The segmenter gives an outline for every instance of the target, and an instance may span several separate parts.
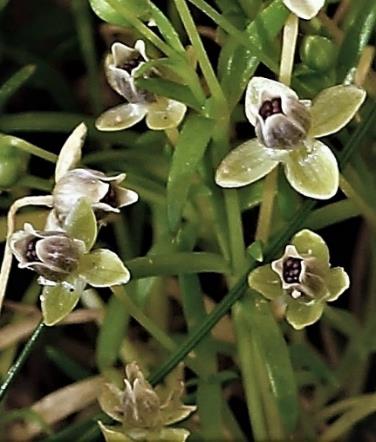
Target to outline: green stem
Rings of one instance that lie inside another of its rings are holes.
[[[161,51],[167,55],[174,57],[177,53],[161,39],[147,26],[139,19],[133,14],[131,10],[127,7],[126,2],[119,0],[106,0],[106,2],[112,6],[116,11],[130,23],[132,27],[138,31],[156,47]]]
[[[213,97],[220,103],[225,103],[225,98],[218,80],[215,74],[201,39],[194,21],[185,0],[174,0],[184,26],[194,49],[207,84]]]
[[[274,201],[277,190],[276,188],[277,184],[278,173],[278,169],[276,166],[267,176],[264,181],[262,200],[260,208],[259,213],[256,232],[255,239],[261,241],[266,244],[269,236],[273,211]]]
[[[25,175],[19,180],[18,185],[20,187],[26,187],[50,193],[52,191],[53,183],[49,180],[32,175]]]
[[[42,333],[45,327],[45,323],[41,322],[39,324],[28,341],[25,345],[21,353],[18,358],[14,364],[9,370],[6,376],[4,381],[0,387],[0,402],[3,400],[6,393],[11,384],[15,379],[34,347]]]
[[[4,107],[9,99],[16,93],[18,89],[22,87],[27,80],[33,75],[36,69],[36,66],[32,64],[25,66],[19,70],[8,79],[0,88],[0,110]]]
[[[0,134],[0,144],[11,146],[17,149],[21,150],[30,154],[38,157],[44,160],[52,163],[56,163],[57,155],[40,148],[24,140],[10,135]]]

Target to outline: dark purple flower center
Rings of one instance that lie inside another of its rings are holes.
[[[28,262],[33,262],[40,261],[36,253],[36,243],[38,240],[38,238],[33,238],[28,242],[25,253],[25,257]]]
[[[131,71],[137,67],[140,63],[144,61],[144,60],[141,54],[138,54],[137,56],[129,60],[117,67],[124,70],[130,74],[131,74]]]
[[[299,279],[302,269],[302,259],[293,257],[289,257],[284,261],[283,266],[283,277],[284,281],[288,284],[293,283],[300,283]]]
[[[117,198],[116,191],[112,185],[110,184],[107,192],[100,202],[103,203],[107,204],[112,207],[117,208]]]
[[[263,119],[264,121],[269,117],[272,115],[282,113],[281,100],[281,98],[272,98],[274,99],[264,101],[259,110],[259,114]]]

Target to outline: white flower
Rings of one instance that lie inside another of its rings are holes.
[[[245,103],[246,116],[255,129],[257,137],[242,144],[230,152],[221,163],[216,172],[216,183],[222,187],[229,188],[240,187],[252,183],[265,176],[280,163],[284,165],[286,177],[293,188],[305,196],[320,199],[329,199],[338,191],[339,173],[336,158],[327,145],[316,139],[337,132],[352,119],[365,99],[365,91],[353,85],[339,85],[323,90],[313,101],[301,100],[293,90],[282,83],[261,77],[254,77],[248,84]]]
[[[139,71],[143,64],[149,60],[145,52],[145,43],[139,39],[135,44],[133,49],[121,43],[117,42],[112,45],[110,54],[106,57],[105,66],[105,71],[107,79],[110,85],[116,92],[127,100],[127,103],[119,105],[104,112],[96,121],[96,126],[98,130],[107,131],[113,131],[122,130],[131,127],[146,117],[146,123],[149,128],[153,130],[162,130],[172,128],[178,126],[184,117],[187,108],[185,104],[163,97],[156,96],[146,91],[136,87],[135,81],[138,75],[146,77],[146,74],[140,74]]]

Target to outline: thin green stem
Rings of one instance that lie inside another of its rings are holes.
[[[10,386],[15,379],[24,364],[29,356],[42,333],[46,325],[41,321],[28,341],[25,345],[21,353],[13,366],[9,370],[6,376],[4,381],[0,387],[0,403],[3,399]]]
[[[205,79],[213,97],[220,103],[225,103],[225,98],[218,80],[215,74],[195,24],[185,0],[174,0],[184,26],[195,51],[197,57]]]
[[[10,135],[0,134],[0,144],[11,146],[15,148],[23,151],[47,161],[55,164],[58,156],[54,154],[36,146],[24,140]]]
[[[278,169],[276,166],[267,176],[264,181],[264,185],[263,189],[262,200],[259,213],[256,232],[255,239],[261,241],[266,244],[270,233],[271,223],[273,213],[274,201],[277,190],[276,186],[277,184],[278,173]]]
[[[14,74],[6,81],[2,85],[0,88],[0,110],[4,107],[10,98],[16,93],[19,88],[21,88],[34,73],[36,69],[36,65],[30,64],[32,65],[27,65],[23,67]]]
[[[49,180],[32,175],[25,175],[19,180],[18,185],[20,187],[26,187],[50,193],[54,184]]]
[[[174,50],[161,39],[147,26],[139,19],[135,16],[126,4],[127,3],[120,0],[105,0],[109,4],[130,24],[156,47],[165,54],[169,56],[176,56],[176,51]]]

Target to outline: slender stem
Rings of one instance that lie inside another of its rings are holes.
[[[51,192],[53,185],[53,184],[50,180],[32,175],[26,175],[22,177],[18,183],[18,186],[21,187],[23,186],[42,191],[47,192]]]
[[[354,202],[354,203],[359,209],[375,230],[376,230],[376,214],[368,204],[364,200],[354,188],[349,181],[348,182],[342,174],[340,177],[340,188],[345,195]]]
[[[0,141],[2,144],[11,146],[15,148],[23,151],[47,161],[52,163],[56,163],[57,159],[57,155],[53,153],[49,152],[30,143],[22,139],[12,136],[8,135],[0,134]]]
[[[280,67],[279,80],[286,85],[290,85],[291,81],[295,52],[298,33],[298,24],[299,22],[298,18],[295,14],[291,14],[288,18],[284,27],[283,34],[283,43],[282,50]]]
[[[31,352],[46,326],[42,321],[39,324],[28,341],[25,345],[20,355],[13,366],[9,370],[3,383],[0,387],[0,403],[4,398],[5,394],[26,361]]]
[[[262,241],[265,245],[269,236],[273,211],[274,201],[277,189],[276,189],[278,174],[278,169],[276,166],[267,176],[264,181],[262,200],[259,213],[256,232],[255,239]]]
[[[160,38],[147,26],[131,12],[131,10],[127,7],[126,2],[119,0],[106,0],[117,12],[139,32],[155,46],[164,53],[169,56],[176,56],[176,52]]]
[[[177,347],[174,341],[162,330],[152,321],[148,317],[132,300],[127,294],[123,288],[119,286],[115,286],[110,288],[116,297],[118,297],[125,306],[130,316],[131,316],[150,333],[150,335],[156,339],[163,347],[170,351],[174,351]]]
[[[204,47],[200,36],[185,0],[174,0],[184,26],[195,51],[201,68],[206,81],[213,97],[221,103],[225,102],[225,100],[222,89],[216,76]]]

